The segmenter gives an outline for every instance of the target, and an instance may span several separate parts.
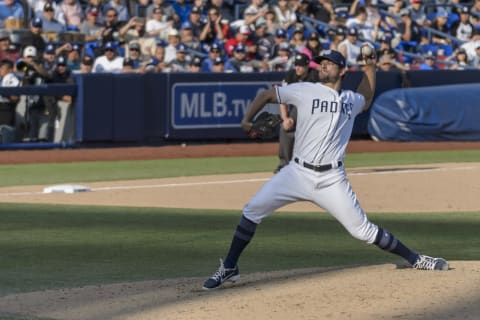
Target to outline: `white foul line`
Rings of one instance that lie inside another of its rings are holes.
[[[157,184],[147,185],[138,185],[116,186],[91,188],[91,191],[100,191],[123,190],[148,189],[153,188],[180,187],[211,185],[244,183],[261,182],[269,181],[270,177],[268,178],[247,179],[231,180],[222,180],[214,181],[196,182],[174,183]],[[423,172],[440,171],[467,170],[477,169],[477,167],[455,167],[453,168],[437,168],[415,169],[409,169],[394,171],[389,171],[386,169],[383,171],[354,172],[348,173],[348,176],[380,175],[391,174],[421,173]],[[0,193],[0,196],[19,196],[40,195],[47,194],[38,190],[37,192],[14,192]]]

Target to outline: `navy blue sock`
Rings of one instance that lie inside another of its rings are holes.
[[[397,239],[394,235],[383,229],[379,227],[377,235],[374,244],[383,250],[396,254],[402,257],[408,261],[412,266],[416,262],[418,258],[418,254],[407,247]]]
[[[243,216],[242,217],[235,231],[229,251],[225,259],[224,264],[225,268],[234,268],[237,264],[237,262],[241,254],[252,238],[255,232],[257,224],[256,224]]]

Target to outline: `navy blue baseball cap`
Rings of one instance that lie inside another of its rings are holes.
[[[320,63],[324,60],[328,60],[336,64],[340,67],[342,68],[346,67],[346,61],[344,56],[339,52],[335,50],[323,50],[320,55],[313,58],[312,60],[316,63]]]

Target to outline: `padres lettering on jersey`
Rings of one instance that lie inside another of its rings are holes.
[[[353,127],[354,118],[361,112],[366,100],[362,95],[349,90],[338,92],[320,83],[312,83],[302,82],[276,88],[278,103],[292,104],[296,106],[298,111],[295,138],[294,155],[313,164],[323,164],[344,159],[346,146],[349,140]],[[317,135],[306,134],[310,130],[316,131]]]

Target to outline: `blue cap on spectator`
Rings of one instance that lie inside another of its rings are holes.
[[[45,53],[48,54],[55,54],[55,46],[52,44],[48,44],[45,48]]]
[[[220,51],[220,47],[217,43],[213,43],[210,48],[210,52],[218,52]]]
[[[358,36],[358,32],[356,28],[352,27],[353,28],[349,28],[347,34],[347,35]]]
[[[196,56],[191,60],[191,65],[194,66],[201,66],[202,60],[200,57]]]
[[[41,18],[37,17],[33,19],[31,23],[32,27],[41,28],[42,28],[43,24],[43,22]]]
[[[63,56],[59,56],[56,60],[56,64],[59,65],[66,65],[66,60]]]
[[[245,46],[241,44],[237,44],[237,45],[234,50],[236,52],[246,52],[246,50]]]
[[[81,49],[79,44],[72,44],[72,51],[76,51],[80,52]]]
[[[223,62],[223,61],[222,57],[216,57],[214,60],[214,65],[222,64]]]
[[[286,37],[287,35],[286,31],[283,29],[277,29],[275,33],[275,36],[278,37]]]
[[[177,52],[186,52],[187,50],[186,46],[183,44],[179,44],[178,46],[177,44],[176,51]]]
[[[193,27],[191,23],[188,21],[184,21],[186,22],[183,22],[181,26],[181,30],[188,29],[192,29]]]
[[[158,59],[152,57],[148,62],[147,65],[157,66],[160,62]]]
[[[312,60],[316,63],[320,64],[322,60],[328,60],[336,64],[340,67],[342,68],[346,66],[346,64],[345,57],[339,52],[335,50],[323,50],[320,55],[313,58]]]
[[[424,59],[433,59],[433,61],[436,57],[434,52],[433,51],[429,51],[424,55]]]
[[[469,7],[465,6],[464,6],[460,9],[460,13],[465,13],[469,14],[470,12],[470,11]]]
[[[308,66],[309,62],[310,64],[310,59],[306,54],[302,53],[297,53],[296,57],[295,55],[294,65],[297,66]]]
[[[169,44],[165,41],[166,40],[161,39],[157,40],[156,45],[158,46],[165,47]]]
[[[279,47],[279,51],[280,50],[290,51],[290,47],[289,43],[285,42],[281,42],[283,43],[280,43],[278,49]]]
[[[104,46],[104,50],[114,50],[116,49],[114,43],[109,41],[110,42],[106,42]]]

